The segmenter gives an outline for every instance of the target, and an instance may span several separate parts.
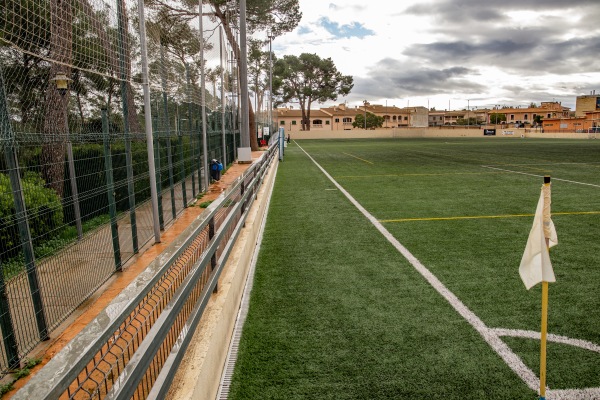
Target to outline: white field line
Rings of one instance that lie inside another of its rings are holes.
[[[346,197],[383,235],[411,264],[441,296],[445,298],[458,313],[469,322],[472,326],[505,362],[523,381],[531,389],[538,393],[540,381],[534,372],[526,366],[522,360],[502,341],[497,331],[486,326],[482,320],[478,317],[432,273],[407,249],[371,214],[357,201],[323,168],[300,146],[296,143],[305,154]],[[600,388],[587,388],[582,389],[551,391],[547,388],[547,400],[586,400],[597,399],[600,392]]]
[[[487,168],[512,173],[525,175],[537,177],[542,177],[545,175],[541,175],[529,173],[518,171],[509,170],[490,166],[483,165],[480,167]],[[552,177],[552,180],[565,182],[582,185],[596,187],[600,188],[600,185],[592,184],[588,183],[569,180]]]
[[[505,164],[501,164],[499,165],[508,166],[534,166],[547,165],[551,166],[556,165],[589,165],[594,167],[598,167],[599,166],[593,164],[600,164],[600,162],[565,162],[557,163],[551,162],[548,162],[544,163],[520,163],[522,164],[515,163]]]
[[[551,334],[547,334],[547,340],[551,342],[570,345],[594,352],[600,353],[600,346],[594,343],[587,341],[578,339],[574,339],[559,335]],[[499,336],[503,336],[516,337],[540,340],[540,332],[535,331],[531,331],[511,329],[493,328],[492,330]]]

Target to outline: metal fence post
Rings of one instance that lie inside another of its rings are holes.
[[[116,271],[122,271],[122,264],[120,252],[120,247],[117,221],[114,183],[111,150],[109,140],[109,129],[107,113],[107,109],[102,109],[102,123],[105,165],[105,169],[107,189],[107,193],[109,205],[110,222],[111,228],[113,250],[115,266]]]
[[[206,179],[202,179],[202,166],[204,165],[202,148],[204,148],[204,138],[202,135],[202,129],[200,125],[202,124],[202,112],[200,108],[198,111],[198,119],[196,125],[196,132],[198,136],[198,186],[200,186],[200,191],[204,192],[208,191],[208,186],[206,186]],[[206,174],[206,171],[203,172]]]
[[[32,298],[39,336],[41,341],[49,339],[48,335],[45,315],[40,290],[35,262],[35,258],[31,235],[28,223],[28,219],[22,187],[19,172],[16,150],[12,144],[5,147],[5,158],[9,171],[9,175],[15,206],[16,216],[21,244],[23,249],[25,261],[25,266]]]
[[[138,12],[139,22],[140,44],[142,83],[144,98],[144,116],[145,128],[146,150],[146,155],[148,162],[148,168],[151,198],[152,217],[155,243],[161,243],[160,232],[160,221],[158,209],[158,196],[156,184],[156,169],[154,161],[153,137],[151,105],[150,96],[148,57],[147,54],[146,25],[144,10],[144,4],[143,0],[138,0]]]
[[[14,329],[11,316],[10,307],[6,292],[6,288],[4,280],[4,275],[0,263],[0,328],[2,332],[2,336],[7,358],[7,363],[10,369],[11,368],[18,366],[20,361],[19,356],[18,346],[16,341]]]
[[[178,141],[179,152],[180,164],[180,173],[181,185],[183,204],[183,208],[187,208],[187,201],[186,182],[185,165],[185,161],[183,147],[183,133],[181,127],[181,119],[178,119],[177,129]]]
[[[155,126],[157,128],[153,131],[155,144],[154,149],[154,153],[156,173],[156,178],[157,196],[158,204],[159,222],[160,230],[164,230],[164,220],[162,202],[162,183],[160,145],[160,133],[158,129],[158,119],[159,118],[155,117]]]
[[[81,240],[83,236],[83,231],[82,226],[80,209],[78,196],[78,192],[76,180],[76,173],[74,163],[74,159],[72,147],[72,142],[69,140],[67,143],[67,153],[69,170],[71,191],[73,200],[75,220],[78,234],[78,240]]]
[[[243,197],[245,193],[246,188],[245,187],[245,181],[242,181],[240,187],[240,196]],[[244,201],[240,209],[242,216],[245,211],[246,207],[246,201]]]
[[[176,216],[175,191],[174,186],[173,167],[172,156],[172,146],[170,134],[170,130],[167,130],[166,147],[167,145],[167,157],[169,177],[169,181],[171,196],[172,216],[174,220]],[[168,120],[167,123],[168,126]]]
[[[161,61],[161,81],[164,112],[164,131],[166,135],[167,158],[170,190],[171,194],[172,218],[176,219],[176,211],[175,196],[173,176],[172,151],[171,144],[171,138],[170,125],[167,94],[166,89],[167,84],[166,75],[167,77],[164,51],[164,47],[161,43],[160,49]]]
[[[202,157],[202,148],[203,146],[202,141],[202,137],[200,127],[200,122],[201,115],[199,112],[196,122],[196,127],[195,131],[197,135],[198,149],[197,166],[198,176],[198,180],[199,192],[206,192],[207,188],[203,186],[204,181],[202,178],[202,163],[203,165]]]
[[[211,218],[208,225],[209,227],[209,242],[212,240],[215,235],[215,225],[214,218],[215,217]],[[212,255],[210,263],[211,267],[211,272],[214,271],[217,265],[217,257],[216,252]],[[214,289],[213,293],[219,292],[218,291],[218,282],[217,282]]]
[[[130,221],[131,223],[132,235],[133,253],[139,253],[137,231],[136,216],[135,207],[136,207],[134,182],[133,171],[132,153],[131,146],[131,140],[130,135],[126,130],[125,135],[126,163],[127,173],[127,181],[129,204]]]
[[[227,148],[226,141],[225,113],[225,107],[226,103],[225,98],[225,85],[224,78],[225,74],[224,57],[225,53],[223,35],[223,30],[222,26],[219,30],[220,65],[221,69],[220,80],[221,78],[221,124],[222,140],[223,164],[225,167],[228,163],[228,158],[226,148]]]
[[[127,93],[126,70],[124,48],[125,44],[124,19],[121,0],[116,0],[117,4],[118,24],[118,40],[120,67],[120,82],[125,140],[127,180],[130,218],[132,233],[132,237],[133,253],[139,253],[136,221],[135,204],[135,190],[133,180],[133,173],[131,147],[130,129],[129,124],[129,112],[127,98]]]
[[[186,75],[187,87],[186,85],[187,95],[187,106],[188,130],[189,144],[191,148],[191,158],[193,161],[195,154],[195,148],[194,143],[192,139],[192,116],[191,97],[191,93],[190,74],[189,67],[187,63],[185,63]],[[197,193],[196,191],[195,182],[194,169],[192,165],[191,173],[192,196],[195,197]]]
[[[3,73],[0,65],[0,133],[5,142],[4,145],[4,154],[8,170],[15,207],[16,216],[21,244],[23,250],[25,261],[25,268],[31,293],[34,310],[39,336],[42,341],[49,339],[47,328],[46,319],[38,279],[34,252],[23,193],[20,177],[14,137],[8,111]]]
[[[206,97],[205,74],[205,66],[203,26],[203,14],[202,10],[203,4],[201,0],[199,3],[199,29],[200,39],[199,37],[200,45],[200,67],[202,72],[200,77],[201,97],[201,113],[202,119],[203,157],[204,181],[205,190],[208,190],[210,182],[208,167],[207,131],[206,120],[207,116],[206,111]]]

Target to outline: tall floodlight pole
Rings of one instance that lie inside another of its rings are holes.
[[[273,31],[268,31],[269,45],[269,102],[269,135],[273,134],[270,131],[273,124],[272,111],[273,109],[272,104],[273,100],[272,91],[273,93],[272,84],[272,68],[273,64],[272,59],[272,41],[275,37],[272,32]]]
[[[222,137],[223,165],[227,165],[228,162],[227,157],[226,128],[225,130],[225,110],[226,106],[225,93],[225,70],[224,59],[226,52],[224,42],[223,33],[223,29],[224,28],[220,27],[219,32],[220,55],[221,77],[220,75],[221,83],[221,119]]]
[[[248,91],[247,68],[247,40],[246,17],[246,0],[240,0],[240,67],[239,74],[241,94],[241,129],[240,147],[238,150],[238,162],[243,163],[251,163],[251,156],[249,124],[249,102]]]
[[[147,146],[148,163],[152,209],[154,233],[156,243],[161,242],[160,231],[160,226],[158,210],[158,198],[156,178],[156,173],[154,157],[154,152],[151,109],[150,98],[150,93],[148,75],[148,64],[146,40],[144,5],[144,0],[138,0],[138,8],[142,66],[142,82],[144,98],[144,104],[145,126]]]
[[[468,101],[467,114],[467,126],[470,127],[470,99],[466,100]]]
[[[203,15],[202,0],[199,0],[199,23],[200,45],[200,54],[201,76],[200,75],[201,83],[201,107],[203,148],[204,189],[207,192],[210,184],[209,178],[208,159],[206,112],[206,100],[205,77],[204,43],[203,34]]]
[[[386,125],[386,129],[388,126],[388,120],[389,118],[387,106],[387,98],[386,100],[386,106],[385,115],[386,121],[385,119]]]

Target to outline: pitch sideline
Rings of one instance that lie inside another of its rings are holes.
[[[309,154],[295,141],[294,142],[297,146],[338,189],[409,262],[441,296],[445,298],[450,304],[483,338],[504,361],[523,381],[529,388],[539,394],[539,387],[540,381],[536,374],[528,367],[524,363],[519,356],[515,353],[501,340],[501,336],[519,336],[519,330],[490,328],[459,299],[428,269],[407,249],[371,214],[355,199]],[[547,389],[547,398],[555,400],[586,400],[600,397],[600,387],[594,388],[555,390]],[[586,349],[590,347],[595,351],[600,347],[592,343],[550,334],[547,340],[556,342],[558,337],[561,343],[582,347],[580,343],[585,342]]]

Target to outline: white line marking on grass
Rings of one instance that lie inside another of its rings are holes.
[[[529,173],[518,171],[509,170],[490,166],[483,165],[480,167],[487,168],[502,171],[531,176],[538,177],[543,177],[543,175],[541,175]],[[596,187],[600,188],[600,185],[592,184],[588,183],[569,180],[552,177],[552,180],[559,181],[561,181],[571,183],[588,186]]]
[[[547,337],[548,341],[551,342],[570,345],[594,352],[600,353],[600,346],[594,343],[587,341],[578,339],[574,339],[564,336],[552,334],[548,334]],[[497,335],[502,336],[516,337],[540,340],[540,332],[535,331],[511,329],[495,328],[491,328]]]
[[[520,357],[511,350],[502,340],[496,329],[488,328],[481,319],[475,314],[455,295],[407,249],[371,214],[356,200],[322,167],[302,147],[297,145],[306,155],[322,172],[346,197],[375,227],[411,264],[441,296],[445,298],[458,313],[469,322],[472,326],[504,361],[523,381],[530,389],[538,392],[540,381],[534,372],[524,364]],[[548,399],[559,400],[584,400],[597,398],[600,388],[588,388],[584,389],[564,390],[548,392],[551,396],[547,396]]]
[[[437,221],[460,220],[483,219],[497,219],[508,218],[531,217],[535,214],[508,214],[506,215],[474,216],[464,216],[442,217],[430,217],[394,219],[381,220],[378,222],[385,223],[397,223],[404,222],[427,221]],[[553,216],[562,215],[589,215],[600,214],[600,211],[583,211],[579,212],[553,212],[552,214]]]
[[[504,172],[462,172],[460,173],[417,173],[395,174],[377,174],[367,175],[345,176],[337,176],[336,179],[361,178],[369,178],[369,179],[381,177],[409,177],[418,176],[416,177],[425,176],[434,176],[471,175],[496,174],[506,173]]]
[[[526,163],[518,164],[514,163],[506,164],[500,164],[498,165],[509,166],[529,166],[533,165],[537,166],[542,165],[548,165],[552,166],[557,165],[588,165],[596,167],[598,167],[598,165],[592,165],[595,164],[600,164],[600,162],[563,162],[559,163],[549,162],[547,163]]]

